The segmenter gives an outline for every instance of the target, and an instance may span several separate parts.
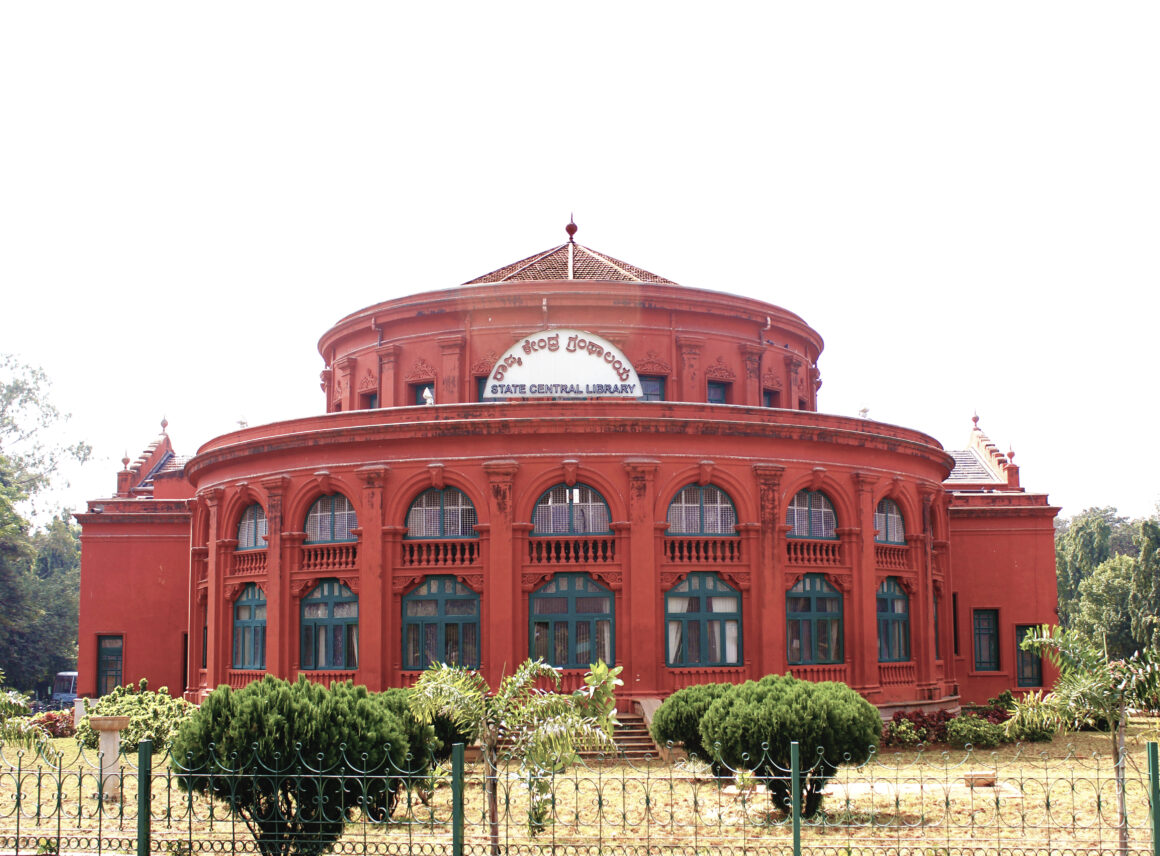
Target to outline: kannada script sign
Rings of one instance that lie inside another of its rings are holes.
[[[603,338],[583,331],[568,329],[554,329],[538,332],[519,341],[497,361],[488,378],[484,395],[487,400],[501,400],[534,397],[571,398],[604,397],[637,398],[642,394],[638,377],[632,365],[619,349]]]

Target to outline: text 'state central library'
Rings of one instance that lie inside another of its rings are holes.
[[[492,684],[529,656],[560,667],[568,690],[598,658],[623,667],[623,701],[662,698],[684,686],[789,673],[809,680],[843,680],[882,708],[980,701],[1004,689],[1049,685],[1051,667],[1017,646],[1030,627],[1056,621],[1053,517],[1047,496],[1022,489],[1016,465],[974,426],[964,450],[950,452],[917,430],[818,411],[820,336],[796,314],[758,300],[680,285],[576,243],[572,224],[567,242],[459,286],[383,302],[347,315],[320,340],[324,414],[234,431],[178,458],[165,432],[118,473],[115,496],[90,502],[83,515],[79,691],[90,696],[143,677],[196,701],[222,683],[238,687],[265,674],[322,681],[353,679],[373,690],[411,684],[432,661],[477,667]]]

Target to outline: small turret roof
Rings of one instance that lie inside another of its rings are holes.
[[[569,242],[510,264],[463,284],[470,285],[539,280],[592,280],[666,284],[676,284],[671,281],[638,267],[593,250],[574,241],[575,223],[568,225]]]

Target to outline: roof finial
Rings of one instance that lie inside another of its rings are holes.
[[[973,430],[978,430],[979,417],[976,411],[972,418],[973,426]]]
[[[162,435],[167,433],[168,420],[164,415],[161,422]]]
[[[569,236],[569,243],[575,243],[574,238],[578,228],[574,221],[574,214],[570,213],[570,223],[565,227],[566,231]]]

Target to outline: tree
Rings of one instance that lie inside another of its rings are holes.
[[[528,660],[521,664],[512,675],[505,677],[493,694],[481,674],[458,666],[432,663],[412,689],[411,707],[422,721],[429,721],[438,714],[449,718],[462,731],[478,741],[485,766],[485,787],[492,854],[499,854],[498,777],[501,746],[507,746],[512,756],[521,759],[521,773],[528,782],[530,799],[529,830],[534,834],[544,828],[550,807],[550,778],[578,759],[578,750],[589,746],[615,750],[611,732],[616,724],[615,693],[622,667],[609,668],[603,661],[593,665],[585,678],[585,688],[570,695],[536,689],[537,682],[547,680],[558,691],[560,683],[559,671],[540,660]]]
[[[1071,617],[1070,628],[1090,638],[1105,640],[1109,656],[1123,659],[1142,646],[1132,627],[1139,624],[1132,595],[1137,588],[1138,560],[1126,555],[1116,555],[1100,564],[1079,585],[1077,598]]]
[[[1155,708],[1160,684],[1160,667],[1149,650],[1134,652],[1130,657],[1118,659],[1109,656],[1107,649],[1077,630],[1045,625],[1023,639],[1021,648],[1040,652],[1060,668],[1060,676],[1045,700],[1058,714],[1062,722],[1070,728],[1108,724],[1110,728],[1112,757],[1119,808],[1120,848],[1122,853],[1127,853],[1128,839],[1126,795],[1125,738],[1130,708]]]
[[[53,406],[48,397],[49,381],[42,370],[25,365],[10,355],[0,354],[0,605],[0,663],[15,686],[31,690],[39,682],[51,680],[53,672],[75,664],[76,601],[79,590],[79,552],[75,531],[63,518],[50,524],[46,536],[30,534],[30,525],[19,509],[50,483],[60,464],[70,458],[84,463],[91,451],[86,444],[58,445],[47,440],[52,426],[68,418]]]
[[[1056,537],[1055,548],[1060,621],[1063,626],[1070,626],[1078,609],[1079,587],[1083,580],[1090,576],[1096,567],[1112,556],[1112,532],[1125,523],[1125,519],[1117,516],[1114,507],[1088,508],[1082,513],[1060,524]]]
[[[331,850],[354,811],[361,810],[374,820],[386,820],[393,807],[409,748],[403,726],[385,698],[351,682],[335,683],[329,689],[300,677],[295,684],[267,675],[239,690],[220,685],[180,729],[171,747],[172,763],[182,788],[222,799],[250,830],[261,853],[271,856],[316,856]]]

